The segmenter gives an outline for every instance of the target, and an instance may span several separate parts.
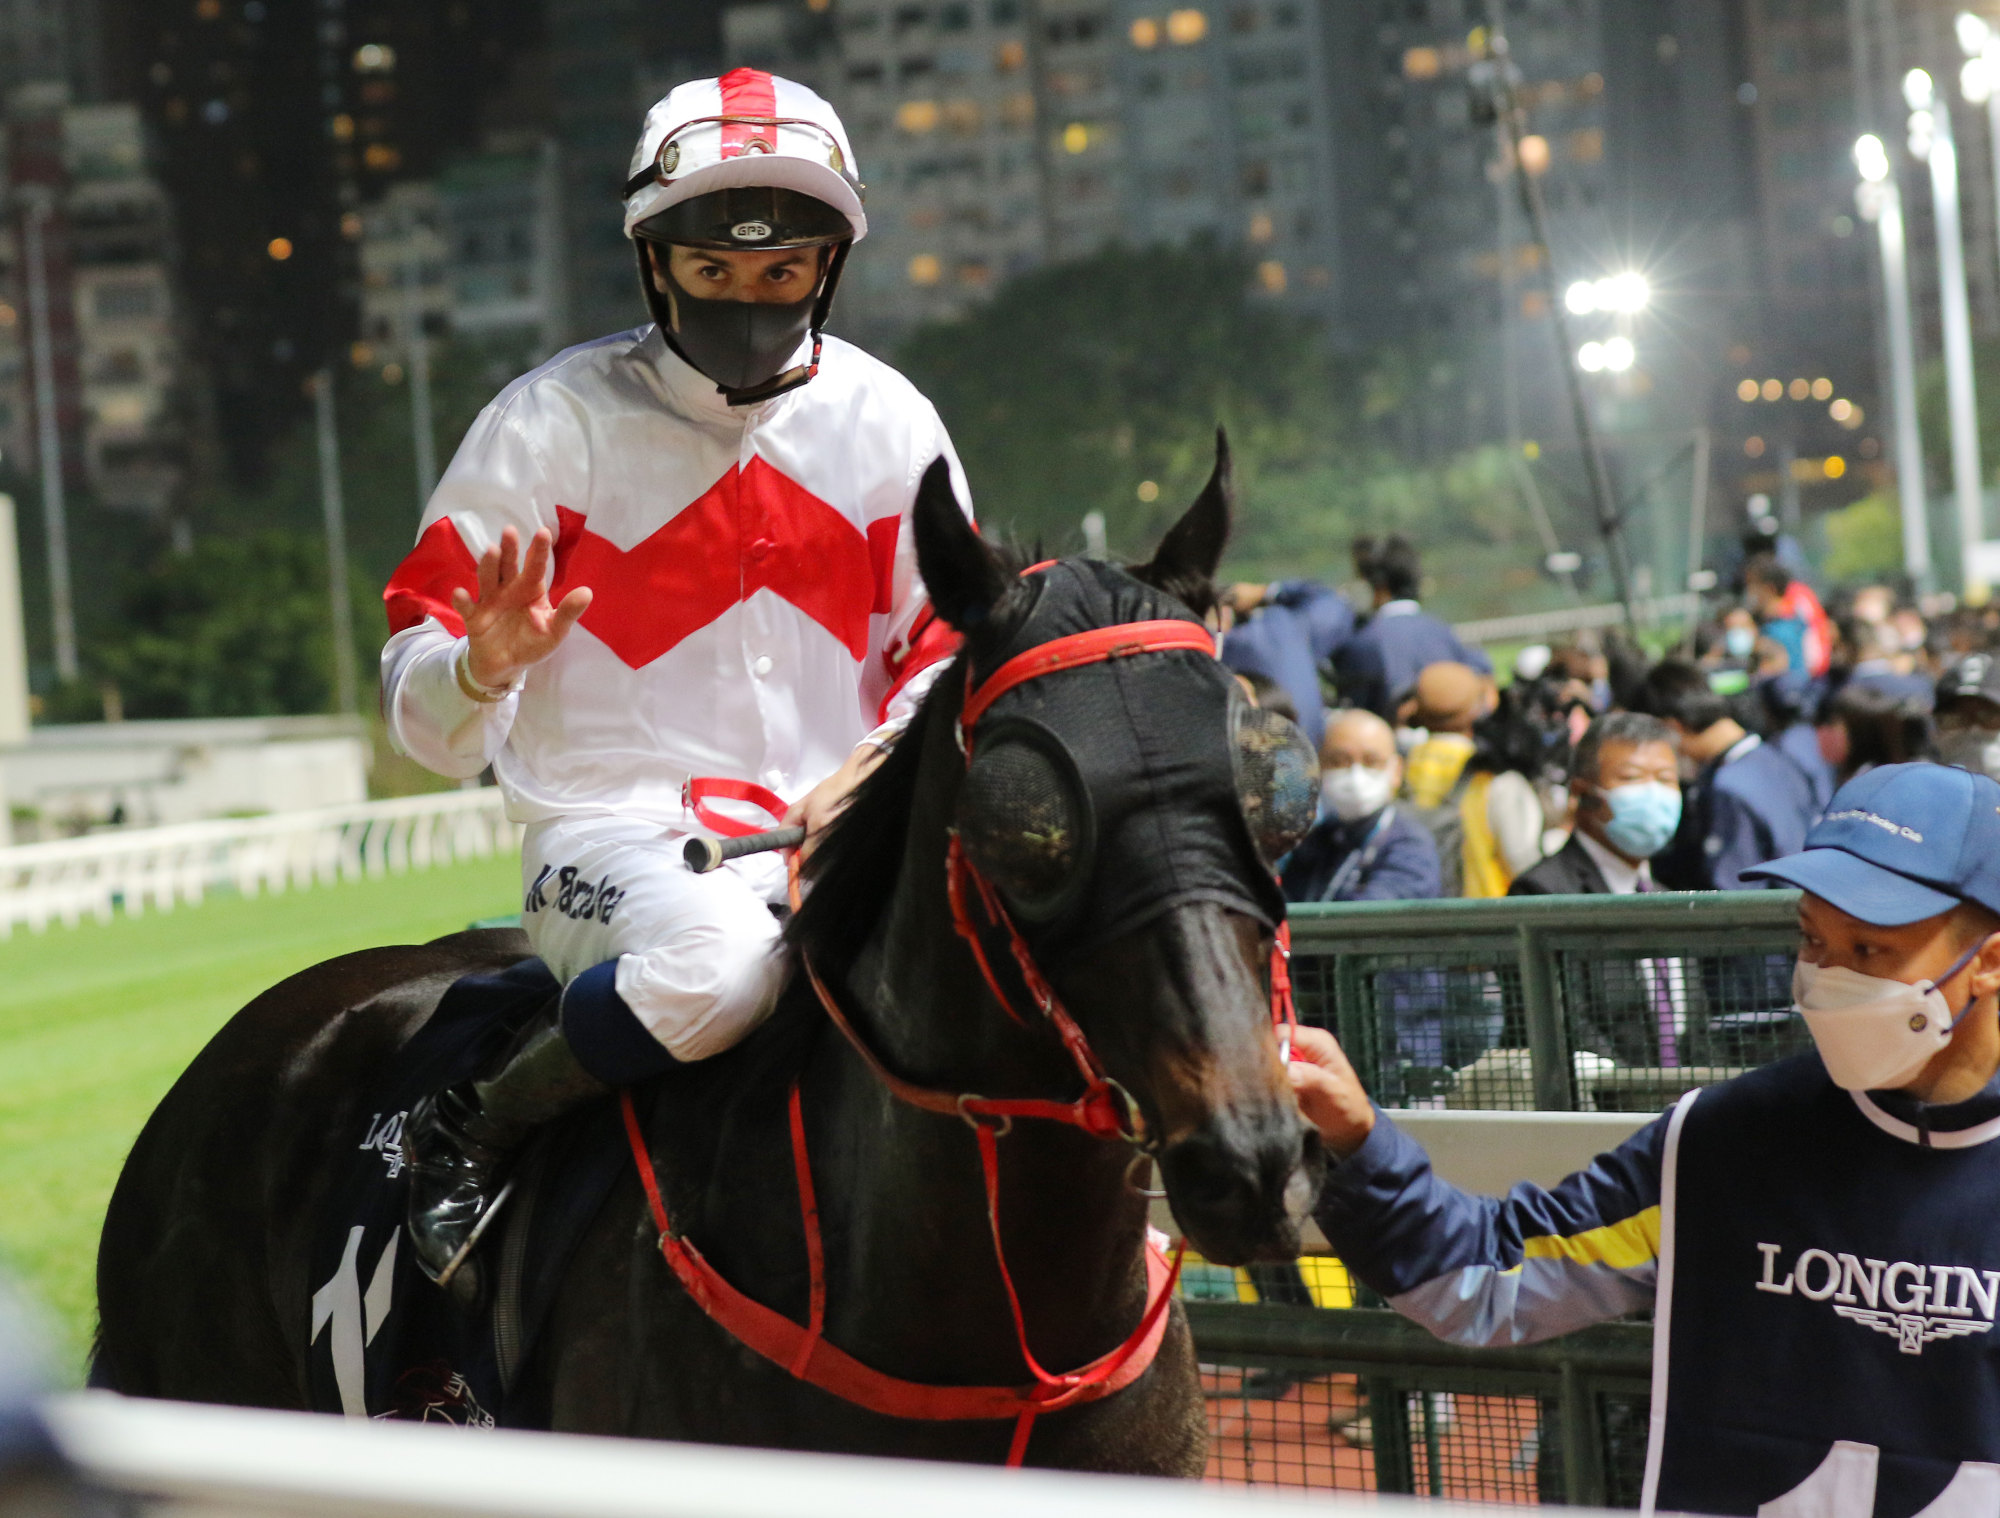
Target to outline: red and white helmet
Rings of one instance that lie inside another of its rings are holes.
[[[626,190],[624,225],[628,238],[645,221],[685,201],[723,189],[749,187],[789,189],[830,205],[847,218],[855,241],[867,234],[864,193],[846,132],[832,106],[806,86],[758,70],[739,68],[719,78],[680,84],[650,109],[632,159]]]

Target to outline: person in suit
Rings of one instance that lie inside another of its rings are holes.
[[[1648,860],[1670,842],[1679,824],[1681,808],[1677,758],[1671,730],[1659,718],[1621,711],[1595,719],[1573,751],[1568,778],[1574,804],[1574,830],[1564,847],[1514,879],[1508,895],[1626,894],[1653,889]]]
[[[1655,890],[1648,862],[1672,840],[1680,820],[1681,798],[1673,733],[1660,719],[1633,712],[1615,712],[1595,719],[1573,751],[1570,772],[1575,828],[1563,848],[1514,880],[1510,896],[1630,894]],[[1684,969],[1671,960],[1604,961],[1587,967],[1590,982],[1572,1010],[1571,1040],[1575,1049],[1606,1056],[1625,1066],[1661,1066],[1684,1062],[1686,1045]]]
[[[1391,727],[1373,713],[1347,710],[1333,715],[1321,747],[1323,816],[1287,859],[1281,876],[1284,894],[1291,903],[1432,899],[1441,893],[1440,868],[1436,846],[1428,830],[1394,801],[1404,773]]]
[[[1798,852],[1820,808],[1810,776],[1778,746],[1766,744],[1734,718],[1728,700],[1712,691],[1704,674],[1689,661],[1668,658],[1652,668],[1633,706],[1663,720],[1673,729],[1684,760],[1695,768],[1691,782],[1686,785],[1681,825],[1673,843],[1656,857],[1653,868],[1661,885],[1680,890],[1733,890],[1754,888],[1761,882],[1745,880],[1744,872],[1754,865]]]
[[[1335,679],[1343,702],[1372,711],[1385,720],[1394,721],[1399,705],[1411,692],[1422,669],[1447,661],[1467,665],[1490,678],[1493,666],[1483,651],[1465,646],[1448,625],[1423,611],[1417,599],[1422,567],[1416,550],[1405,537],[1393,534],[1378,543],[1366,538],[1355,541],[1354,556],[1357,573],[1371,588],[1374,610],[1367,624],[1346,641],[1334,657]]]

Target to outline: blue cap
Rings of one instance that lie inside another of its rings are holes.
[[[1937,916],[1969,900],[2000,913],[2000,784],[1985,775],[1931,763],[1907,763],[1873,768],[1840,788],[1806,838],[1803,852],[1742,871],[1745,879],[1760,878],[1795,885],[1861,921],[1878,926],[1899,926]]]

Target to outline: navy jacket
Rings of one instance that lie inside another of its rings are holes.
[[[1422,669],[1433,663],[1458,662],[1490,675],[1491,662],[1482,650],[1465,646],[1448,625],[1416,608],[1415,602],[1392,602],[1377,611],[1365,625],[1349,639],[1334,659],[1336,680],[1342,699],[1394,722],[1396,705],[1408,695]]]
[[[1436,899],[1441,893],[1441,871],[1436,845],[1427,827],[1400,807],[1395,807],[1379,838],[1373,836],[1382,813],[1346,824],[1330,816],[1317,823],[1288,858],[1281,876],[1286,900],[1298,902]],[[1359,849],[1365,857],[1333,895],[1327,894],[1345,862]]]
[[[1835,772],[1819,749],[1816,727],[1809,721],[1798,721],[1787,726],[1771,740],[1806,773],[1812,785],[1818,808],[1823,811],[1836,786]]]
[[[1317,582],[1297,581],[1273,585],[1266,601],[1253,617],[1234,626],[1223,640],[1221,659],[1226,666],[1240,673],[1262,675],[1285,687],[1299,713],[1301,726],[1317,749],[1325,732],[1325,712],[1318,673],[1319,665],[1333,658],[1353,633],[1355,618],[1351,605],[1337,592]]]
[[[1706,764],[1693,784],[1684,790],[1682,822],[1673,842],[1653,862],[1653,876],[1665,886],[1680,890],[1750,890],[1776,882],[1745,882],[1741,877],[1745,868],[1803,850],[1805,836],[1821,808],[1812,780],[1798,764],[1776,746],[1760,741],[1731,762],[1726,755]]]

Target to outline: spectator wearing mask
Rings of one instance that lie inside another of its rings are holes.
[[[1422,569],[1416,549],[1399,534],[1379,541],[1357,538],[1353,554],[1357,575],[1371,587],[1374,615],[1333,657],[1336,680],[1342,700],[1392,721],[1423,668],[1439,662],[1457,662],[1490,676],[1493,668],[1485,653],[1465,646],[1447,624],[1423,612],[1417,598]]]
[[[1220,602],[1226,613],[1220,656],[1225,665],[1239,674],[1260,675],[1285,686],[1307,737],[1317,746],[1324,737],[1325,711],[1319,680],[1319,666],[1332,659],[1352,634],[1356,617],[1346,598],[1330,588],[1312,581],[1288,581],[1261,585],[1240,583],[1227,588]]]
[[[1792,665],[1817,679],[1825,677],[1830,669],[1833,637],[1831,624],[1817,596],[1806,583],[1781,566],[1775,554],[1761,553],[1752,555],[1744,567],[1745,596],[1767,634],[1786,647]]]
[[[1928,712],[1934,701],[1934,683],[1914,673],[1914,657],[1904,649],[1900,631],[1890,622],[1874,623],[1853,619],[1842,627],[1843,639],[1852,657],[1846,685],[1867,687],[1879,692],[1891,701]]]
[[[1683,760],[1694,769],[1692,782],[1684,787],[1682,819],[1674,842],[1654,859],[1653,870],[1660,883],[1673,890],[1733,890],[1746,888],[1742,873],[1751,866],[1798,851],[1819,809],[1810,776],[1776,746],[1766,744],[1733,717],[1727,699],[1710,690],[1705,675],[1690,662],[1670,659],[1657,664],[1645,681],[1634,707],[1664,720],[1674,731]]]
[[[1828,696],[1820,705],[1815,736],[1822,755],[1835,774],[1836,787],[1878,766],[1924,760],[1930,756],[1929,720],[1925,709],[1910,701],[1896,698],[1875,685],[1850,682]]]
[[[2000,780],[2000,658],[1989,652],[1966,654],[1939,679],[1936,690],[1936,744],[1941,762]]]
[[[1321,790],[1325,815],[1298,845],[1285,864],[1281,882],[1288,902],[1433,899],[1441,894],[1437,849],[1429,833],[1393,801],[1403,778],[1403,765],[1389,724],[1371,712],[1348,710],[1331,715],[1321,749]]]
[[[1672,730],[1657,717],[1621,711],[1595,719],[1571,755],[1569,783],[1574,805],[1574,829],[1564,848],[1514,879],[1508,895],[1628,894],[1655,889],[1647,862],[1673,839],[1681,818],[1682,802]]]

